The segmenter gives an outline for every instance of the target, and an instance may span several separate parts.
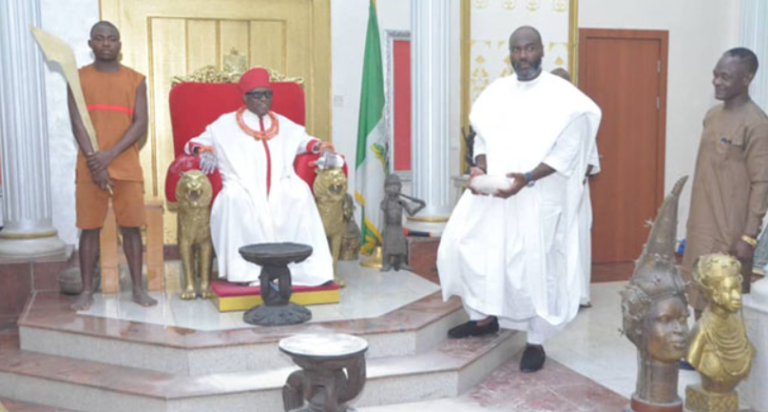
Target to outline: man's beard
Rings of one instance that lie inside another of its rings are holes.
[[[530,67],[523,69],[520,68],[519,62],[513,62],[512,66],[519,80],[526,81],[534,79],[540,72],[542,61],[541,57],[535,61],[531,62]]]

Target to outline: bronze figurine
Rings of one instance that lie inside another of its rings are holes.
[[[403,209],[411,217],[427,205],[423,200],[414,198],[401,193],[402,185],[398,176],[390,173],[385,180],[385,197],[381,203],[381,210],[384,216],[383,242],[382,247],[383,257],[382,272],[391,270],[392,266],[399,271],[400,269],[411,270],[407,263],[407,241],[403,232],[402,219]]]
[[[692,331],[686,359],[701,375],[701,385],[689,385],[686,389],[686,408],[695,412],[734,412],[738,410],[738,395],[734,389],[750,373],[754,349],[748,340],[743,318],[739,316],[742,305],[742,285],[741,264],[735,257],[722,254],[711,254],[700,257],[694,264],[693,278],[697,286],[707,298],[708,304]]]
[[[342,244],[339,257],[339,260],[343,260],[347,261],[352,260],[358,260],[360,249],[360,243],[361,231],[354,218],[354,202],[352,196],[348,193],[346,193],[343,205],[343,216],[346,227],[346,231],[342,239]]]

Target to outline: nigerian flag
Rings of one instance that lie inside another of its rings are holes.
[[[384,196],[384,181],[388,171],[388,145],[383,113],[385,102],[382,59],[376,11],[375,0],[370,0],[369,15],[364,56],[356,158],[356,185],[355,198],[361,206],[362,215],[361,230],[361,253],[369,254],[377,244],[381,244],[382,238],[379,229],[380,204]]]

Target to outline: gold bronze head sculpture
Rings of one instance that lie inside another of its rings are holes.
[[[319,167],[316,169],[316,177],[313,186],[313,191],[323,224],[327,236],[334,265],[334,272],[336,272],[337,264],[340,253],[343,238],[346,232],[346,223],[344,219],[344,211],[343,204],[347,189],[347,180],[342,168],[338,167],[323,168]]]
[[[743,319],[739,316],[742,304],[742,279],[740,262],[732,256],[719,254],[701,256],[694,264],[693,278],[697,286],[708,299],[708,305],[691,333],[690,342],[686,359],[694,366],[701,376],[701,385],[689,385],[686,389],[686,408],[698,412],[728,412],[738,410],[738,396],[733,389],[750,373],[754,349],[748,340]]]
[[[206,175],[198,170],[192,170],[182,173],[176,188],[176,195],[178,206],[178,240],[186,286],[180,298],[187,300],[194,299],[198,296],[195,288],[196,280],[194,266],[196,250],[200,285],[199,296],[204,299],[212,298],[212,292],[210,288],[210,278],[212,259],[212,243],[210,229],[210,207],[212,196],[212,187]]]
[[[685,355],[688,331],[687,321],[688,313],[684,282],[678,272],[674,252],[677,222],[678,199],[687,178],[683,177],[677,183],[660,208],[643,252],[637,262],[633,276],[622,295],[623,331],[631,342],[637,347],[639,368],[636,389],[631,398],[631,403],[623,410],[627,412],[653,410],[682,411],[683,404],[677,393],[678,369],[679,362]]]

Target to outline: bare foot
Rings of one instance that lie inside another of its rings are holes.
[[[78,297],[76,301],[70,306],[73,310],[77,311],[81,311],[88,310],[92,305],[94,301],[93,296],[93,292],[82,292]]]
[[[148,307],[157,305],[157,301],[148,295],[147,292],[142,289],[133,289],[133,298],[134,302],[135,302],[141,306]]]

